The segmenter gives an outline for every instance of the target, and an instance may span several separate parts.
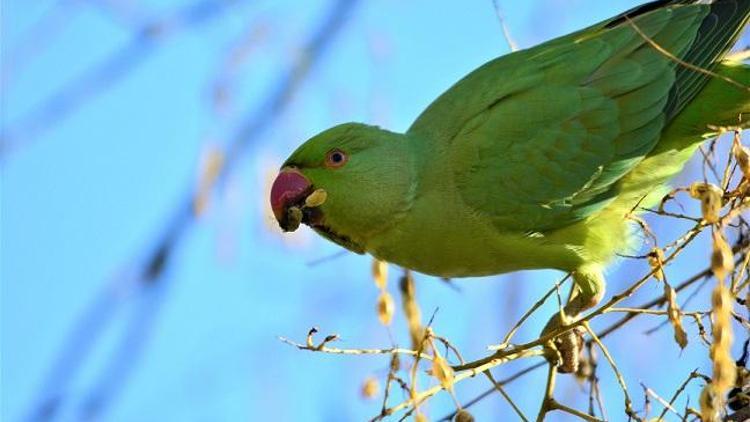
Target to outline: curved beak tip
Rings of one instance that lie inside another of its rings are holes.
[[[311,190],[312,186],[309,180],[297,170],[293,169],[283,169],[276,178],[272,186],[270,196],[270,202],[275,218],[279,222],[283,230],[288,207],[301,201]]]

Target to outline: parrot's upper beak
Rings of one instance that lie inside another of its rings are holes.
[[[312,191],[312,185],[310,181],[296,169],[292,168],[284,168],[276,178],[272,186],[270,197],[271,206],[275,217],[281,227],[285,231],[294,231],[299,226],[301,219],[300,209],[299,207],[304,200]]]

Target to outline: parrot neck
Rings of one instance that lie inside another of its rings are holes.
[[[407,215],[413,205],[418,186],[419,166],[418,154],[413,151],[415,144],[407,135],[378,129],[377,133],[373,133],[369,136],[378,137],[377,142],[383,143],[383,148],[377,164],[379,168],[378,185],[369,192],[371,202],[365,202],[362,212],[368,222],[366,232],[369,239],[393,227]]]
[[[368,145],[367,149],[357,161],[353,160],[348,164],[352,167],[352,176],[346,179],[346,184],[331,185],[329,195],[331,199],[326,210],[327,216],[326,221],[328,233],[318,231],[321,235],[357,253],[370,252],[370,245],[375,238],[397,225],[409,212],[413,205],[417,191],[418,171],[417,155],[414,142],[406,135],[388,131],[372,126],[351,124],[349,136],[360,140]]]

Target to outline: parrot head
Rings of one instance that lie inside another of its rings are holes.
[[[333,127],[313,137],[299,147],[283,164],[272,186],[270,197],[272,211],[282,230],[295,231],[302,222],[324,237],[356,253],[364,253],[369,239],[376,233],[385,229],[409,208],[414,187],[413,161],[406,136],[363,124],[349,123]]]

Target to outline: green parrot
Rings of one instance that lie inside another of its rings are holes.
[[[487,62],[474,70],[436,99],[403,134],[359,123],[345,123],[329,129],[304,142],[284,163],[271,189],[271,207],[283,231],[293,231],[302,223],[346,249],[427,274],[443,277],[485,276],[527,269],[558,269],[572,274],[577,291],[564,310],[572,317],[600,302],[604,292],[603,268],[620,252],[632,249],[637,237],[625,216],[638,204],[652,206],[665,192],[667,182],[678,173],[709,133],[708,125],[737,125],[740,114],[750,112],[750,91],[694,68],[700,67],[744,85],[750,85],[750,66],[724,59],[750,18],[750,0],[661,0],[648,3],[585,29]],[[553,317],[545,330],[560,326],[559,318]],[[560,361],[562,372],[576,369]]]

